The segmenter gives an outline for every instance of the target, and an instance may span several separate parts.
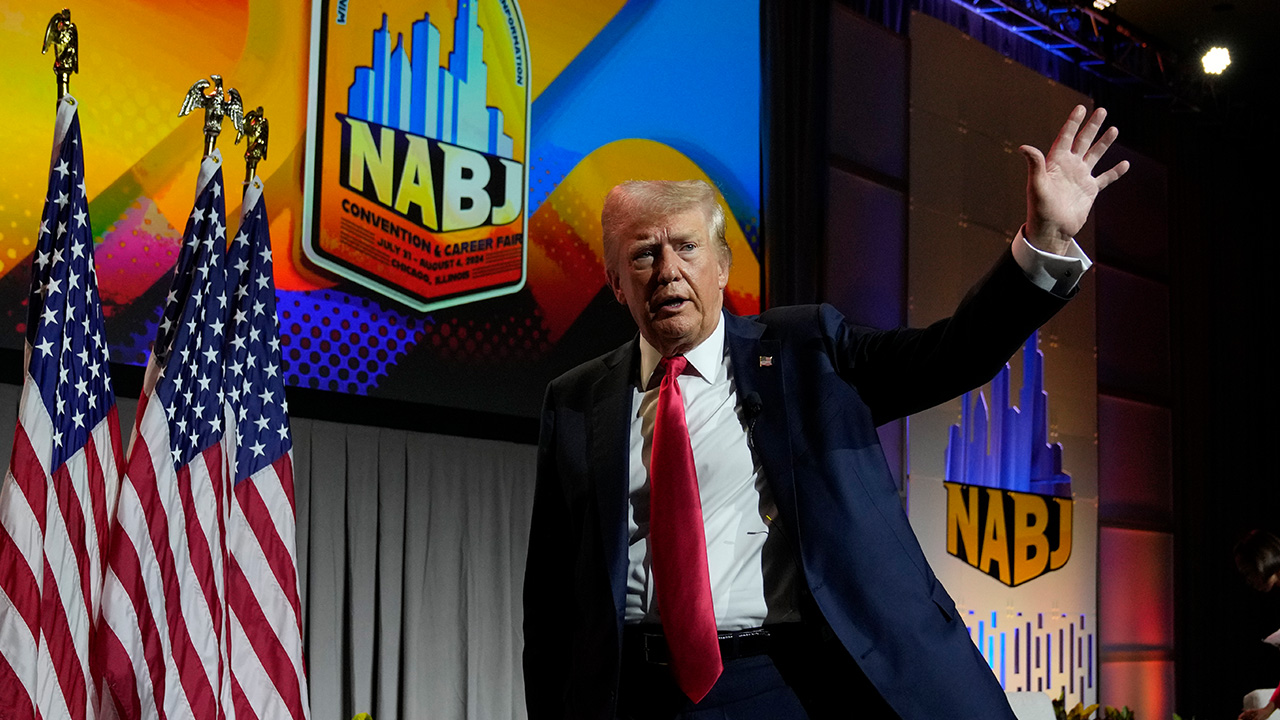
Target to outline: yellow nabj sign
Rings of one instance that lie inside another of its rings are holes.
[[[1072,517],[1073,503],[1071,499],[993,488],[946,482],[947,500],[947,552],[1012,588],[1064,566],[1070,558],[1072,545]]]
[[[525,27],[516,0],[380,0],[376,3],[348,4],[318,3],[313,69],[312,116],[309,144],[311,164],[305,179],[308,224],[302,235],[303,255],[312,265],[423,312],[515,293],[526,285],[531,88]]]

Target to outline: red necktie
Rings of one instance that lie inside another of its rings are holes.
[[[650,469],[650,540],[658,608],[671,656],[672,669],[679,687],[694,702],[702,701],[723,671],[710,586],[702,509],[681,390],[677,381],[689,363],[684,356],[663,359],[659,367],[664,373],[659,392],[652,442]]]

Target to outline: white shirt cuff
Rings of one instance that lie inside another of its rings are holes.
[[[1059,255],[1045,252],[1034,247],[1027,241],[1021,227],[1012,243],[1012,250],[1015,260],[1026,274],[1029,280],[1042,289],[1065,297],[1073,291],[1083,275],[1092,265],[1092,261],[1073,239],[1065,255]]]

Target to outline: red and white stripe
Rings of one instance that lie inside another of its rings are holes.
[[[302,647],[302,620],[295,548],[295,505],[291,454],[287,454],[235,486],[229,530],[228,602],[231,609],[233,685],[238,693],[235,704],[237,718],[305,720],[310,714]]]
[[[119,490],[120,434],[116,407],[92,429],[87,443],[60,467],[50,468],[54,427],[34,380],[28,375],[24,384],[10,467],[0,491],[0,704],[6,718],[95,718],[99,694],[99,679],[90,650],[103,587],[103,557],[109,518]]]
[[[229,499],[222,447],[214,445],[177,473],[169,472],[168,427],[161,401],[151,391],[142,400],[120,497],[103,607],[100,651],[111,693],[103,697],[103,717],[175,719],[306,719],[310,713],[302,650],[302,616],[296,567],[295,508],[291,455],[286,455],[236,486]]]
[[[104,717],[149,718],[196,718],[212,720],[234,716],[225,710],[231,691],[227,666],[228,646],[225,575],[225,536],[230,488],[221,444],[216,443],[175,472],[169,451],[169,428],[162,403],[150,382],[140,402],[116,516],[103,600],[100,653],[110,693],[103,696]],[[149,366],[148,379],[158,374]]]

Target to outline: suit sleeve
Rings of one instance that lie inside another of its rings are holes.
[[[1039,288],[1029,280],[1007,249],[993,268],[968,293],[951,316],[926,327],[878,331],[858,327],[846,321],[834,308],[823,306],[820,314],[824,335],[832,345],[828,348],[842,377],[855,387],[870,409],[876,425],[943,403],[990,380],[1033,331],[1042,325],[1062,307],[1068,299]]]
[[[542,414],[530,537],[523,592],[524,617],[523,621],[524,641],[523,662],[526,703],[529,720],[565,717],[566,675],[570,666],[569,644],[562,633],[571,625],[568,619],[573,585],[574,547],[570,538],[567,502],[557,468],[554,386],[548,386]]]

